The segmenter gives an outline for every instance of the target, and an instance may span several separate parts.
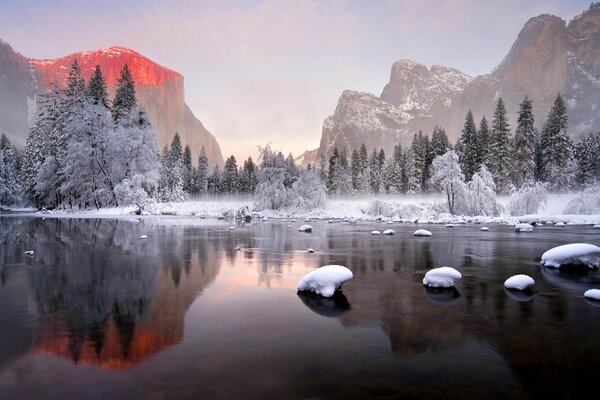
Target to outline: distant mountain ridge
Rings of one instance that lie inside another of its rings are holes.
[[[484,116],[490,119],[499,96],[505,101],[512,129],[514,130],[518,106],[526,94],[533,100],[536,124],[540,130],[554,100],[559,92],[568,104],[569,134],[576,139],[589,132],[600,130],[600,116],[598,108],[600,101],[600,4],[592,4],[589,9],[567,23],[559,17],[546,14],[535,17],[526,22],[509,52],[491,73],[472,78],[456,69],[435,65],[430,68],[411,60],[400,60],[393,64],[389,81],[378,98],[373,94],[343,91],[334,113],[324,121],[317,160],[323,155],[328,156],[334,147],[343,148],[348,155],[364,142],[369,149],[383,147],[386,153],[391,152],[395,144],[409,145],[415,133],[421,130],[429,136],[436,125],[443,126],[452,142],[459,137],[467,113],[470,109],[478,121]]]
[[[83,77],[87,80],[91,75],[96,64],[99,64],[107,82],[109,94],[113,96],[119,74],[124,64],[128,64],[135,83],[138,102],[145,107],[158,134],[158,144],[160,148],[170,143],[176,131],[180,133],[182,145],[189,145],[192,151],[193,159],[196,160],[202,145],[206,148],[207,155],[211,164],[223,165],[223,159],[219,145],[216,139],[200,122],[185,103],[184,94],[183,75],[156,63],[131,49],[115,46],[93,51],[79,52],[51,60],[27,59],[13,50],[5,41],[0,46],[0,105],[5,104],[10,112],[0,113],[0,130],[4,130],[15,143],[22,146],[25,142],[35,109],[35,97],[46,90],[55,82],[63,86],[70,67],[75,58],[81,66]]]

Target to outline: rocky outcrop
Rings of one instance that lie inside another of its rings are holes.
[[[33,99],[36,93],[44,92],[53,84],[64,85],[70,66],[75,58],[81,66],[83,77],[87,80],[91,75],[96,64],[100,65],[106,80],[110,96],[114,95],[119,74],[124,64],[129,66],[135,83],[138,102],[145,107],[158,134],[159,149],[171,142],[175,132],[179,132],[183,145],[189,145],[192,151],[193,160],[197,159],[201,146],[205,146],[210,163],[222,165],[223,160],[220,148],[215,138],[194,115],[185,103],[184,96],[184,79],[181,74],[160,65],[132,50],[122,47],[111,47],[94,51],[74,53],[61,58],[50,60],[27,59],[14,52],[8,54],[0,43],[0,71],[14,71],[10,75],[5,72],[0,72],[0,76],[7,75],[6,81],[13,87],[9,90],[5,90],[0,79],[0,104],[8,103],[13,108],[3,107],[0,116],[0,129],[6,130],[17,144],[23,145],[33,118],[28,118],[36,102],[32,99],[27,102],[27,98]]]
[[[27,59],[17,52],[13,50],[9,44],[0,39],[0,133],[6,133],[10,141],[18,146],[24,146],[31,120],[33,119],[35,108],[35,96],[37,92],[37,85],[33,76]]]
[[[492,72],[473,79],[455,69],[438,66],[428,67],[409,60],[400,60],[393,65],[389,83],[385,87],[380,98],[364,93],[361,98],[369,98],[369,103],[362,102],[362,106],[339,106],[344,103],[358,101],[342,94],[334,115],[324,121],[319,154],[328,154],[336,146],[344,145],[347,152],[359,147],[363,141],[370,148],[383,147],[387,153],[398,143],[408,145],[413,134],[419,131],[430,134],[436,125],[443,126],[452,142],[459,138],[466,113],[471,110],[478,121],[484,116],[491,119],[498,98],[502,97],[506,105],[510,124],[514,129],[519,104],[526,95],[533,100],[536,123],[540,130],[558,93],[565,98],[568,106],[569,126],[568,132],[574,140],[589,132],[600,130],[600,116],[597,111],[600,95],[600,4],[593,5],[589,9],[568,23],[556,16],[542,15],[532,18],[525,24],[507,55]],[[402,115],[402,118],[392,118],[397,125],[382,129],[378,118],[372,117],[386,108],[386,115]],[[353,111],[340,114],[340,108]],[[389,104],[393,109],[387,108],[381,102]]]

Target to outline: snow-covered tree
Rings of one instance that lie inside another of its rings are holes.
[[[582,138],[580,142],[575,147],[575,156],[578,166],[578,180],[584,184],[591,184],[595,182],[600,182],[600,132],[591,133]]]
[[[351,173],[352,187],[355,192],[358,191],[360,175],[361,175],[361,166],[360,157],[358,152],[355,148],[351,155],[351,160],[350,165]]]
[[[409,195],[415,195],[421,193],[421,180],[415,165],[415,157],[413,149],[410,147],[406,149],[403,155],[402,174],[402,192]]]
[[[497,200],[495,189],[495,184],[491,173],[484,164],[480,167],[479,171],[474,174],[471,181],[467,182],[467,186],[469,191],[468,196],[469,210],[472,215],[498,216],[500,212],[500,206]]]
[[[285,178],[284,183],[285,187],[289,189],[295,181],[299,178],[300,172],[298,168],[295,163],[293,155],[289,153],[285,160]]]
[[[369,168],[369,158],[366,146],[363,142],[359,151],[359,164],[358,166],[359,170],[357,180],[357,185],[356,189],[358,193],[363,194],[371,193],[370,171]]]
[[[307,211],[321,208],[326,206],[327,202],[327,189],[324,183],[320,178],[318,174],[313,171],[302,171],[299,178],[294,182],[290,191],[287,204],[295,210],[302,211]]]
[[[600,184],[596,183],[597,184],[590,185],[583,190],[580,196],[572,200],[563,212],[567,214],[600,214]]]
[[[245,193],[249,193],[254,194],[256,187],[258,183],[257,172],[257,167],[252,158],[250,156],[244,163],[242,170],[242,180],[241,178],[242,186],[242,191]]]
[[[222,183],[221,184],[222,175],[218,165],[215,165],[212,174],[208,177],[207,182],[207,193],[214,196],[221,193]]]
[[[451,214],[468,211],[468,204],[467,187],[464,181],[464,177],[459,162],[459,158],[457,154],[454,150],[450,150],[444,155],[436,157],[433,162],[433,173],[431,179],[431,183],[437,188],[441,190],[446,194],[448,209]]]
[[[204,146],[202,146],[198,160],[198,164],[196,176],[196,189],[198,194],[203,195],[208,192],[208,180],[210,172],[209,167],[208,160]]]
[[[263,148],[259,148],[260,156],[260,169],[258,175],[258,184],[256,190],[253,209],[259,211],[267,209],[276,210],[286,206],[288,198],[287,190],[284,185],[285,175],[285,163],[283,157],[279,157],[268,145]]]
[[[378,194],[383,188],[383,179],[382,172],[380,168],[380,162],[379,153],[374,148],[369,161],[369,166],[371,189],[372,193]]]
[[[222,183],[224,193],[235,194],[239,193],[240,189],[240,185],[237,164],[235,157],[232,155],[226,160],[223,172]]]
[[[18,154],[4,133],[3,133],[0,139],[0,205],[12,205],[20,202],[22,189],[20,181],[18,166]]]
[[[521,188],[512,194],[509,200],[507,207],[508,210],[511,215],[516,216],[531,214],[535,214],[540,210],[541,206],[546,204],[547,194],[546,185],[539,182],[524,184]]]
[[[402,147],[399,144],[394,147],[394,151],[392,156],[387,163],[385,168],[384,179],[385,183],[384,185],[387,192],[398,193],[402,191],[402,179],[403,157]]]
[[[444,129],[439,126],[435,126],[434,130],[433,130],[431,142],[432,156],[434,158],[441,155],[445,154],[450,148],[450,143],[447,135]]]
[[[526,95],[524,99],[520,104],[517,121],[517,127],[515,133],[515,174],[517,188],[525,184],[532,182],[535,177],[535,144],[537,135],[535,125],[532,102]]]
[[[162,165],[161,180],[161,200],[166,201],[183,201],[185,196],[184,191],[184,179],[183,154],[180,137],[178,133],[175,133],[169,149],[165,149],[161,158]]]
[[[474,173],[479,169],[480,163],[480,157],[478,153],[479,148],[478,143],[477,130],[471,110],[469,110],[467,114],[460,139],[459,138],[461,151],[460,160],[461,167],[466,179],[470,180]]]
[[[131,73],[127,64],[124,64],[117,82],[117,87],[112,109],[112,116],[115,121],[117,121],[123,116],[127,114],[136,107],[137,103],[136,97],[135,86]]]
[[[193,190],[193,179],[194,181],[193,172],[193,166],[191,150],[188,144],[184,148],[182,159],[183,181],[183,189],[186,193],[191,194]]]
[[[510,138],[510,127],[507,119],[505,106],[502,98],[499,98],[493,117],[488,159],[490,169],[494,177],[497,189],[499,193],[508,193],[512,187],[513,155],[513,151]]]
[[[99,104],[103,105],[106,108],[108,108],[109,104],[107,88],[106,82],[102,73],[99,65],[97,63],[95,69],[88,83],[87,91],[88,95],[96,105]]]
[[[541,134],[541,179],[549,183],[550,187],[556,189],[561,189],[568,188],[572,182],[573,177],[572,175],[573,171],[569,168],[569,163],[571,159],[572,147],[571,141],[567,134],[567,128],[568,124],[566,104],[560,95],[558,95],[549,113]]]
[[[488,124],[487,120],[484,115],[481,120],[479,125],[479,129],[477,135],[477,144],[478,148],[477,152],[478,156],[477,164],[480,165],[484,164],[489,165],[490,163],[488,157],[489,157],[490,139],[491,134],[490,133]]]
[[[337,195],[349,193],[352,189],[351,176],[345,156],[343,152],[339,152],[337,147],[335,147],[329,160],[328,177],[328,189],[329,193]]]

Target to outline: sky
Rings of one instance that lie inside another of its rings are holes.
[[[439,64],[456,68],[473,76],[490,72],[505,56],[525,22],[531,17],[546,13],[557,15],[567,21],[587,9],[590,0],[493,0],[331,1],[303,0],[291,1],[257,0],[252,1],[132,0],[73,1],[59,0],[0,0],[0,37],[25,56],[35,58],[56,58],[78,51],[93,50],[114,45],[129,47],[160,64],[180,72],[184,76],[186,102],[208,130],[216,136],[225,157],[233,154],[239,160],[256,155],[256,146],[270,143],[273,148],[298,156],[304,152],[318,147],[324,119],[333,113],[341,92],[346,89],[370,92],[379,95],[389,79],[391,65],[398,59],[408,58],[426,65]]]

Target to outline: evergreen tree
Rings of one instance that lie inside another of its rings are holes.
[[[444,129],[439,126],[436,126],[433,131],[431,140],[432,156],[434,157],[445,154],[450,148],[450,143],[447,135]]]
[[[219,169],[218,165],[215,165],[213,171],[213,172],[209,177],[207,181],[207,192],[212,195],[214,196],[220,193],[221,191],[222,186],[221,181],[221,173]]]
[[[412,147],[410,147],[403,154],[402,180],[403,184],[402,192],[409,195],[413,195],[421,193],[421,181],[416,166],[415,155]]]
[[[289,153],[285,160],[285,173],[284,186],[289,189],[293,184],[300,176],[300,172],[298,168],[295,163],[293,155]]]
[[[569,163],[571,159],[572,145],[570,138],[567,135],[567,128],[568,124],[566,104],[560,95],[558,95],[543,127],[541,138],[541,171],[542,179],[550,184],[550,188],[560,189],[568,187],[572,176],[572,172],[569,167]]]
[[[95,69],[88,83],[87,91],[89,97],[93,100],[94,104],[101,104],[108,109],[108,99],[107,86],[103,75],[98,64],[97,63]]]
[[[336,146],[329,159],[328,178],[327,184],[328,190],[331,194],[344,194],[349,192],[351,187],[351,177],[349,173],[347,161],[344,154],[338,151]]]
[[[222,179],[222,185],[226,193],[231,194],[237,194],[240,190],[240,185],[238,173],[236,158],[232,155],[226,160],[223,172]]]
[[[581,139],[581,140],[575,147],[575,156],[578,166],[578,181],[586,185],[597,184],[600,180],[600,132],[591,133]]]
[[[191,151],[189,145],[186,145],[183,154],[182,158],[183,180],[183,189],[186,193],[191,194],[193,190],[193,167]]]
[[[127,64],[125,64],[122,69],[120,76],[117,82],[117,87],[113,103],[112,114],[114,120],[117,121],[131,110],[136,107],[137,103],[136,97],[135,86],[133,79]]]
[[[478,139],[476,127],[473,116],[471,111],[469,110],[466,117],[460,140],[462,153],[460,159],[461,168],[466,179],[468,181],[479,168],[480,164],[479,163],[480,159],[479,152]]]
[[[371,193],[372,189],[371,188],[370,174],[369,165],[369,158],[366,146],[363,142],[359,151],[359,164],[360,172],[358,178],[358,184],[357,191],[362,194]]]
[[[393,154],[388,163],[386,168],[385,181],[386,181],[385,185],[388,192],[394,192],[398,193],[402,191],[402,180],[403,158],[402,146],[399,144],[394,147]]]
[[[244,162],[243,171],[247,179],[247,186],[243,189],[247,193],[254,193],[256,189],[257,183],[257,167],[252,158],[250,157]]]
[[[361,173],[361,163],[359,153],[355,148],[351,155],[351,164],[350,162],[351,169],[352,189],[357,192],[359,188],[360,177]]]
[[[380,166],[380,157],[378,156],[381,154],[377,152],[374,148],[369,162],[370,181],[371,185],[371,189],[373,193],[378,194],[383,188],[383,181],[382,172]]]
[[[482,165],[484,164],[489,165],[489,159],[490,137],[491,135],[489,129],[488,123],[485,115],[480,122],[479,129],[477,135],[477,141],[478,151],[477,149],[478,157],[477,164]]]
[[[506,110],[502,98],[499,97],[492,122],[492,128],[489,152],[489,166],[495,181],[498,193],[507,193],[510,191],[512,184],[511,178],[512,174],[513,152],[509,135],[510,129],[506,115]]]
[[[520,103],[517,121],[517,127],[515,133],[515,170],[516,184],[519,188],[524,184],[529,184],[535,179],[535,151],[536,131],[532,105],[532,101],[525,96],[524,100]]]
[[[200,195],[205,195],[208,191],[209,167],[208,159],[206,155],[205,147],[202,145],[200,152],[198,160],[197,175],[196,179],[197,191]]]
[[[20,202],[22,189],[20,181],[18,161],[18,154],[4,133],[3,133],[0,139],[0,205],[12,205]]]

